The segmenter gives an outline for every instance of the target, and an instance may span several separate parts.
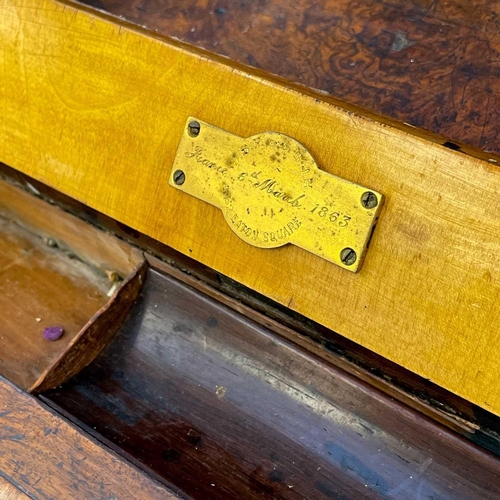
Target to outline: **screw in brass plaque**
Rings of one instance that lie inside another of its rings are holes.
[[[221,210],[229,227],[244,241],[259,248],[276,248],[291,243],[353,272],[357,272],[361,267],[368,244],[383,203],[383,197],[380,193],[320,170],[314,159],[303,145],[288,136],[275,132],[265,132],[246,138],[239,137],[191,116],[186,123],[176,155],[170,178],[170,185],[188,194],[213,205]]]
[[[364,193],[363,194],[361,198],[361,202],[363,206],[364,207],[368,209],[372,209],[376,207],[378,204],[378,199],[375,193],[369,191]]]
[[[347,266],[351,266],[356,262],[357,256],[355,251],[351,248],[344,248],[341,253],[341,261]]]
[[[192,121],[190,121],[188,125],[188,132],[191,137],[196,137],[199,135],[200,129],[200,124],[198,121],[194,120]]]
[[[173,175],[173,180],[175,184],[180,186],[180,185],[184,184],[185,180],[185,173],[181,170],[176,170]]]

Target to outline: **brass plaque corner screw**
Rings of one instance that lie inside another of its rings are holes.
[[[370,209],[375,208],[378,204],[378,200],[376,195],[372,192],[369,191],[364,193],[363,194],[361,198],[361,203],[364,208]]]
[[[306,147],[291,137],[275,131],[266,131],[247,137],[241,137],[207,123],[192,115],[188,115],[183,125],[181,138],[168,179],[169,185],[222,211],[225,223],[240,239],[256,248],[271,249],[291,244],[341,267],[346,271],[355,273],[359,271],[384,199],[382,194],[370,188],[333,175],[321,169]]]
[[[188,125],[188,132],[191,137],[196,137],[199,135],[200,129],[200,123],[197,121],[191,121]]]
[[[356,261],[357,257],[356,252],[351,248],[344,248],[341,252],[341,261],[345,264],[343,265],[349,266],[353,265]]]
[[[185,173],[181,170],[176,170],[173,175],[173,179],[175,184],[178,185],[182,185],[185,181]]]

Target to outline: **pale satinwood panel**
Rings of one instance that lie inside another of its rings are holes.
[[[3,68],[0,85],[0,160],[181,251],[232,278],[321,323],[479,405],[500,415],[499,313],[500,265],[500,172],[497,167],[362,118],[279,85],[248,74],[103,19],[50,0],[4,0],[0,7],[0,63]],[[220,211],[167,185],[176,148],[189,114],[243,137],[271,129],[290,135],[306,146],[324,170],[381,192],[387,198],[361,273],[352,274],[294,246],[264,251],[245,244],[227,226]]]

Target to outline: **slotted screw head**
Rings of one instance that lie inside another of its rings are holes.
[[[200,123],[196,121],[191,121],[188,125],[188,131],[189,135],[193,137],[197,137],[199,135],[200,129]]]
[[[173,175],[173,179],[175,184],[178,185],[182,185],[185,181],[185,173],[181,170],[176,170]]]
[[[351,248],[346,247],[348,248],[344,248],[341,252],[341,260],[346,266],[350,266],[354,264],[356,262],[357,256],[355,251]]]
[[[378,200],[376,195],[372,192],[369,191],[364,193],[363,194],[361,198],[361,203],[364,208],[370,209],[375,208],[378,204]]]

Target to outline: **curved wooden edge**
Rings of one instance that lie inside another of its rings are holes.
[[[131,315],[114,341],[92,364],[63,386],[43,394],[43,401],[51,401],[89,429],[93,429],[123,453],[134,456],[148,472],[152,470],[177,490],[196,500],[256,499],[331,500],[341,490],[348,499],[373,498],[415,498],[414,491],[420,491],[422,498],[447,498],[453,492],[455,498],[496,499],[500,492],[500,460],[352,376],[314,356],[248,318],[171,277],[152,269]]]
[[[38,393],[57,387],[75,375],[94,360],[97,355],[108,345],[125,320],[142,287],[148,266],[147,261],[143,260],[136,268],[123,282],[120,287],[114,294],[110,301],[94,315],[53,364],[45,370],[35,383],[29,388],[29,392]]]
[[[2,477],[2,474],[0,470],[0,498],[3,500],[29,500],[29,497],[11,483]]]
[[[131,498],[145,500],[175,500],[177,496],[135,468],[110,450],[102,446],[32,397],[21,391],[0,377],[0,475],[31,498],[40,499],[50,498],[79,500],[102,499],[130,500]]]

